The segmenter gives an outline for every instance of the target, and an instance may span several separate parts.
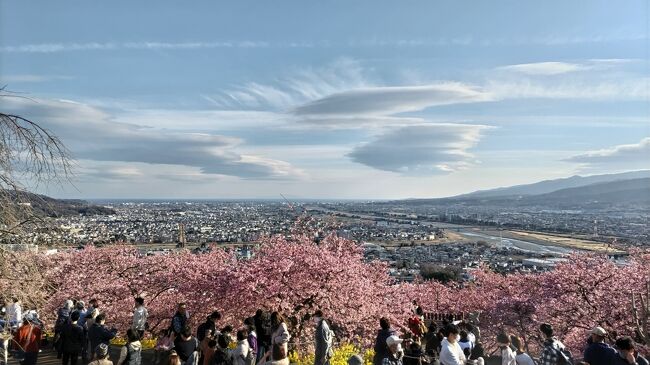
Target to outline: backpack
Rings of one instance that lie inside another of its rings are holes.
[[[562,345],[562,347],[561,348],[557,348],[553,347],[552,349],[557,353],[558,360],[557,363],[559,365],[573,365],[574,363],[573,357],[571,352]]]

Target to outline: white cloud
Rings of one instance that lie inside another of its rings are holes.
[[[56,75],[48,75],[26,74],[18,74],[14,75],[0,75],[0,84],[9,83],[35,83],[52,81],[69,80],[74,78],[70,76]]]
[[[417,86],[407,86],[375,87],[350,90],[336,93],[300,106],[293,110],[294,115],[388,115],[412,111],[418,111],[433,106],[463,103],[481,102],[491,100],[490,95],[474,87],[465,84],[452,82],[445,82],[436,84]]]
[[[359,63],[354,60],[346,58],[341,58],[325,67],[314,69],[310,68],[297,71],[289,76],[281,77],[271,83],[249,82],[241,86],[228,89],[220,93],[201,96],[215,107],[225,109],[239,109],[274,110],[285,111],[298,105],[344,90],[366,87],[371,85]]]
[[[379,136],[372,141],[358,146],[347,155],[354,161],[381,170],[410,174],[449,173],[467,168],[476,162],[474,157],[468,150],[476,145],[481,137],[481,132],[490,127],[479,125],[456,124],[425,124],[404,127],[389,131]]]
[[[59,100],[8,98],[3,105],[4,111],[18,114],[37,121],[44,127],[60,137],[77,158],[98,161],[120,161],[125,162],[187,166],[197,168],[204,174],[226,175],[254,179],[282,179],[303,177],[305,173],[286,162],[251,154],[242,154],[237,152],[243,143],[242,139],[211,133],[195,133],[154,128],[140,124],[126,123],[115,116],[86,104]],[[134,170],[113,171],[112,176],[133,174]]]
[[[621,100],[643,101],[648,99],[649,91],[648,87],[650,78],[622,78],[618,81],[602,79],[571,79],[549,82],[528,79],[510,80],[501,80],[495,79],[488,81],[485,88],[495,99],[500,100],[524,98],[569,99],[578,99],[604,101]]]
[[[123,42],[119,43],[113,42],[64,43],[46,43],[11,46],[0,47],[0,53],[52,53],[78,51],[106,51],[124,49],[151,50],[189,50],[219,48],[267,48],[272,46],[289,47],[310,47],[310,43],[270,44],[269,42],[257,41],[221,41],[219,42],[179,42],[175,43],[169,42]]]
[[[578,71],[585,70],[589,68],[583,64],[560,62],[538,62],[536,63],[519,64],[500,67],[501,70],[512,71],[529,75],[555,75]]]
[[[640,142],[632,144],[625,144],[598,150],[590,151],[567,158],[563,161],[578,163],[585,168],[597,168],[601,167],[618,168],[650,168],[650,137],[645,137]]]

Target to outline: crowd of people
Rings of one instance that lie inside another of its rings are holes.
[[[382,318],[375,342],[373,365],[481,365],[485,363],[486,354],[481,341],[479,328],[465,321],[449,319],[442,320],[441,327],[436,321],[431,321],[428,327],[424,328],[423,312],[419,308],[415,311],[416,317],[408,320],[408,333],[400,337],[391,327],[388,319]],[[611,337],[603,327],[595,327],[586,339],[587,344],[583,356],[583,361],[576,362],[573,355],[555,335],[551,324],[544,323],[539,326],[540,336],[543,340],[537,361],[526,352],[527,347],[520,337],[504,332],[499,333],[494,340],[497,345],[497,351],[491,356],[497,358],[502,365],[563,365],[567,364],[586,365],[649,365],[648,361],[637,351],[634,340],[628,336],[615,337],[614,346],[606,341]]]
[[[135,297],[132,323],[123,336],[126,342],[119,350],[116,361],[111,360],[110,343],[117,335],[117,329],[106,326],[107,316],[100,311],[99,300],[93,299],[86,305],[84,301],[67,300],[58,311],[54,329],[53,346],[63,365],[87,364],[92,365],[256,365],[288,365],[289,344],[292,337],[282,313],[259,310],[252,316],[243,320],[243,327],[221,326],[222,317],[220,311],[214,311],[194,330],[190,325],[190,315],[184,302],[179,304],[167,327],[158,334],[153,355],[144,362],[142,340],[149,329],[148,314],[144,299]],[[416,305],[412,316],[399,333],[386,318],[381,318],[374,346],[373,365],[483,365],[488,358],[498,358],[502,365],[623,365],[627,364],[650,365],[636,349],[633,338],[611,336],[601,327],[596,327],[590,332],[582,362],[575,362],[572,354],[556,336],[551,325],[544,323],[538,329],[543,342],[536,361],[526,351],[527,345],[520,337],[504,332],[497,334],[493,341],[497,344],[497,350],[487,355],[481,340],[479,328],[469,321],[448,319],[426,321],[422,309]],[[15,298],[4,307],[4,319],[0,321],[1,328],[13,330],[14,356],[24,365],[36,365],[43,335],[42,324],[34,310],[23,313],[20,301]],[[314,343],[314,365],[329,365],[334,353],[334,334],[321,309],[311,314],[315,330]],[[348,361],[348,365],[364,365],[361,355],[354,355]]]
[[[143,297],[135,298],[132,324],[125,333],[126,344],[120,347],[119,355],[116,362],[111,361],[109,351],[111,342],[118,334],[117,329],[106,326],[107,316],[100,312],[99,301],[93,298],[88,304],[80,300],[67,300],[57,312],[54,330],[53,347],[63,365],[87,364],[92,365],[141,365],[153,363],[157,365],[288,365],[289,342],[291,338],[285,319],[281,313],[259,310],[252,316],[244,320],[242,327],[236,329],[229,325],[220,327],[221,313],[215,310],[194,330],[190,325],[190,315],[184,302],[179,304],[167,327],[157,335],[153,358],[143,362],[142,343],[145,333],[149,329],[148,314]],[[12,304],[7,307],[5,318],[9,319],[0,323],[3,327],[13,329],[14,354],[22,365],[36,365],[43,335],[42,326],[37,316],[16,317],[16,311]],[[333,353],[333,334],[320,309],[311,314],[315,329],[315,365],[328,365]]]

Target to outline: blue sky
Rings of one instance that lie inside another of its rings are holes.
[[[7,0],[0,3],[0,82],[10,90],[27,94],[32,99],[2,98],[2,109],[35,119],[61,137],[78,161],[72,185],[50,186],[42,192],[61,197],[121,198],[277,198],[281,194],[296,198],[386,198],[435,197],[578,174],[595,174],[650,168],[650,40],[648,3],[644,1],[555,1],[533,2],[511,1],[333,1],[213,2],[116,1],[108,2],[69,1],[47,2]]]

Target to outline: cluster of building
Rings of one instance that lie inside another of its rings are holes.
[[[210,250],[211,242],[233,249],[240,258],[250,258],[260,237],[276,234],[291,234],[298,222],[307,223],[313,232],[335,230],[339,235],[362,243],[367,260],[382,260],[389,264],[390,272],[396,279],[410,281],[421,275],[424,269],[433,265],[460,271],[464,279],[471,278],[471,271],[484,264],[504,273],[518,271],[536,272],[550,269],[564,259],[564,254],[544,249],[523,249],[514,245],[504,245],[499,239],[485,240],[468,238],[467,232],[462,231],[464,224],[532,227],[581,232],[596,229],[595,234],[607,235],[617,233],[638,239],[648,234],[647,217],[626,213],[622,215],[572,212],[535,211],[531,208],[524,211],[493,210],[489,207],[481,207],[465,210],[457,206],[448,206],[442,214],[436,206],[404,206],[399,203],[339,202],[290,204],[278,201],[142,201],[138,202],[105,202],[116,214],[87,216],[79,215],[56,218],[50,222],[54,229],[41,229],[28,232],[20,238],[22,243],[33,244],[57,243],[73,247],[89,244],[103,244],[115,242],[127,242],[137,244],[146,255],[168,254],[176,246],[187,246],[198,254]],[[589,222],[597,227],[588,228]]]
[[[430,245],[417,245],[387,246],[367,242],[363,244],[365,257],[370,260],[382,260],[389,264],[391,274],[398,280],[411,281],[420,276],[426,265],[459,270],[462,274],[460,279],[471,279],[471,271],[483,266],[487,266],[498,272],[506,273],[517,272],[539,272],[551,269],[558,263],[566,260],[562,256],[523,251],[507,247],[497,247],[484,242],[468,243],[445,243]]]
[[[57,218],[51,222],[52,229],[29,231],[21,240],[41,244],[55,243],[69,245],[80,245],[92,243],[128,242],[138,244],[161,244],[178,242],[181,236],[184,242],[198,244],[212,242],[253,242],[266,235],[290,232],[296,220],[296,213],[280,202],[186,202],[174,201],[168,202],[151,201],[147,202],[113,202],[106,205],[115,210],[116,214],[87,216],[80,215]]]
[[[402,221],[433,221],[443,223],[501,227],[553,233],[567,233],[576,235],[576,238],[587,238],[598,241],[610,242],[614,236],[621,244],[641,246],[650,240],[650,211],[642,207],[630,207],[622,208],[610,207],[606,209],[556,210],[541,206],[499,206],[488,204],[460,204],[447,203],[413,204],[406,201],[395,202],[349,202],[321,203],[313,208],[331,212],[344,212],[349,216],[363,217],[369,215],[376,219],[381,218]]]

